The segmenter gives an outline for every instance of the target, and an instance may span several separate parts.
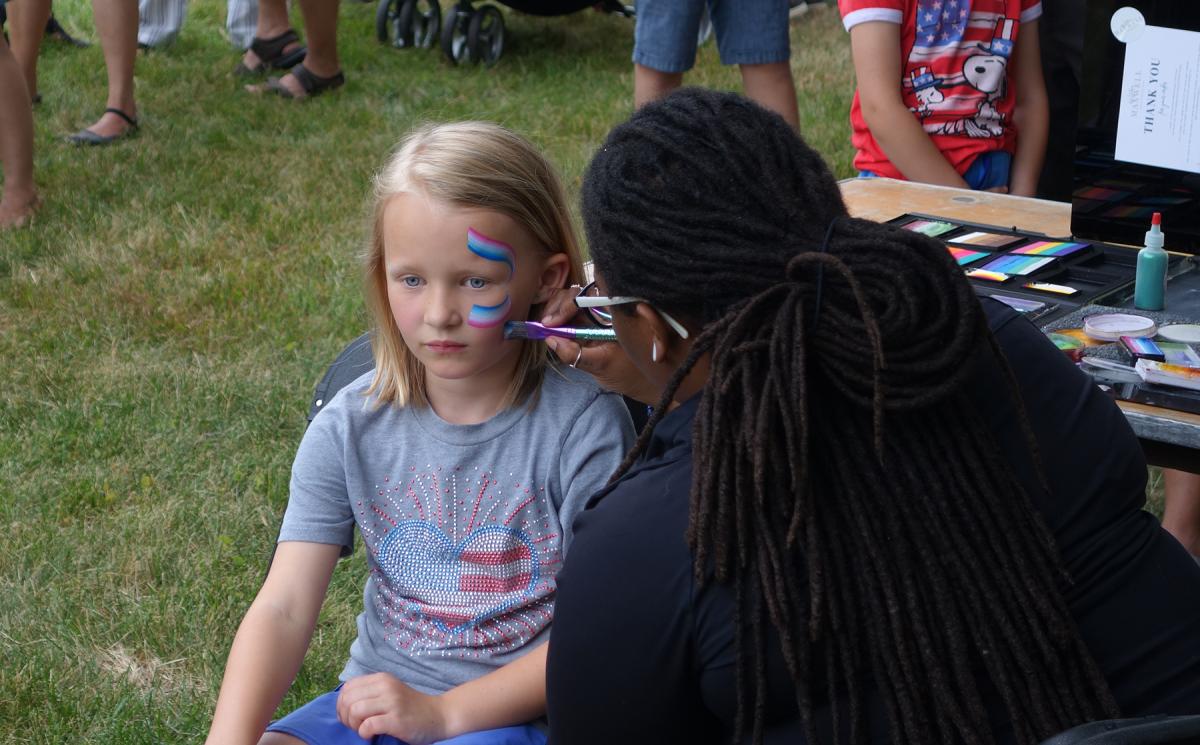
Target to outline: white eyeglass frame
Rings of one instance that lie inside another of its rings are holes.
[[[586,296],[581,293],[574,300],[577,307],[584,308],[605,307],[633,303],[645,303],[653,307],[647,300],[641,298],[626,296],[607,297],[603,296]],[[684,339],[689,339],[689,332],[684,326],[665,312],[655,308],[655,310],[672,329]]]

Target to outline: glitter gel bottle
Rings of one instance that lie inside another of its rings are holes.
[[[1161,213],[1155,212],[1152,217],[1151,229],[1145,235],[1145,246],[1139,250],[1137,257],[1134,297],[1134,304],[1137,309],[1157,311],[1164,308],[1167,275],[1168,255],[1164,248],[1164,235],[1161,230]]]

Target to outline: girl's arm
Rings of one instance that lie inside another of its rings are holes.
[[[546,708],[545,672],[548,644],[543,644],[526,655],[488,674],[436,696],[424,694],[414,690],[385,672],[352,679],[343,685],[337,704],[338,718],[366,740],[381,734],[388,734],[415,745],[423,745],[471,732],[525,723],[544,715]]]
[[[267,578],[240,624],[230,652],[211,728],[206,742],[210,745],[252,745],[257,742],[299,670],[316,624],[319,612],[341,549],[339,545],[286,541],[278,544]]]
[[[901,70],[900,28],[898,24],[881,21],[871,21],[854,25],[850,31],[852,54],[863,117],[872,135],[892,164],[910,181],[966,188],[967,184],[941,153],[904,102],[900,92]]]
[[[1010,180],[1010,193],[1025,196],[1034,196],[1044,161],[1049,127],[1049,107],[1041,63],[1037,20],[1021,25],[1014,57],[1016,68],[1013,72],[1016,89],[1016,99],[1013,117],[1017,132],[1016,148]]]

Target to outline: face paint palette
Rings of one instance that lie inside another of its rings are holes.
[[[1137,252],[1126,246],[1116,246],[1101,242],[1058,238],[990,225],[972,223],[919,213],[909,213],[893,219],[890,224],[929,236],[945,245],[978,294],[1021,306],[1019,310],[1041,326],[1058,317],[1092,304],[1132,308],[1132,287],[1135,273]],[[1115,183],[1110,186],[1100,186],[1087,192],[1105,210],[1115,205],[1111,199],[1124,198],[1125,193],[1138,194]],[[1171,277],[1188,270],[1179,257],[1171,257]],[[1200,272],[1198,268],[1196,293],[1200,298]]]
[[[978,251],[952,246],[948,246],[948,250],[960,266],[964,266],[972,263],[984,258],[991,256],[993,254],[982,251]]]
[[[959,225],[953,223],[940,220],[919,218],[907,222],[901,225],[904,229],[923,234],[932,237],[938,237],[957,229]]]
[[[1010,234],[997,233],[984,231],[971,231],[949,237],[946,241],[952,245],[985,248],[992,250],[1000,250],[1008,247],[1022,240],[1021,237]]]

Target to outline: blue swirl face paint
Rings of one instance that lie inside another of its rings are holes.
[[[509,270],[509,280],[515,272],[515,251],[508,244],[489,237],[469,227],[467,237],[467,250],[485,259],[505,264]],[[510,296],[506,294],[500,303],[492,306],[472,305],[467,321],[468,325],[477,328],[489,328],[497,326],[508,320],[511,304]]]
[[[473,253],[485,259],[502,263],[508,266],[510,280],[515,270],[515,253],[511,246],[503,242],[489,237],[468,227],[467,240],[467,248]]]
[[[468,318],[468,325],[477,328],[489,328],[497,326],[505,322],[509,314],[511,305],[510,298],[506,295],[500,304],[490,306],[472,305]]]

